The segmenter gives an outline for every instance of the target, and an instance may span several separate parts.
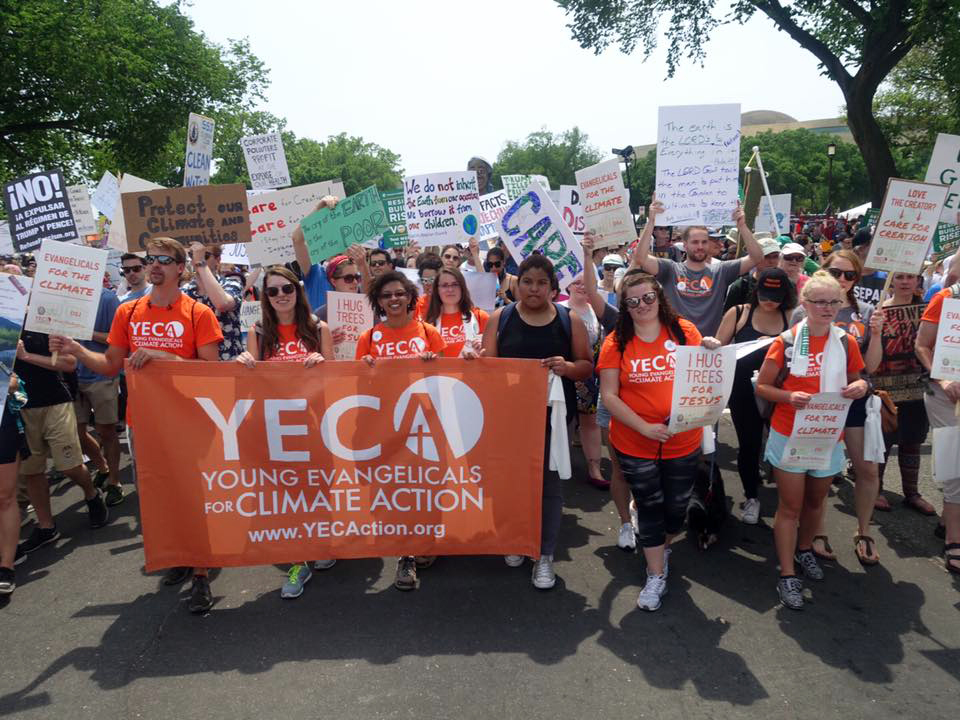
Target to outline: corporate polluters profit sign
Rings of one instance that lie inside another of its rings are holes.
[[[937,228],[943,205],[947,195],[947,187],[893,178],[888,183],[883,205],[865,265],[876,270],[891,272],[919,273]]]
[[[122,193],[121,202],[128,246],[131,251],[142,251],[153,237],[170,237],[186,245],[196,241],[202,244],[251,242],[251,232],[246,191],[243,185],[231,184],[153,190],[149,191]]]
[[[27,252],[37,249],[43,240],[68,241],[77,237],[77,230],[69,200],[67,187],[59,170],[40,172],[16,179],[4,185],[4,200],[8,213],[10,230],[14,247],[19,252]]]
[[[254,189],[287,187],[291,184],[288,167],[280,133],[274,132],[265,134],[246,136],[240,139],[240,143],[243,149],[250,179]]]
[[[475,171],[442,173],[407,177],[403,180],[406,208],[406,225],[410,240],[426,245],[462,242],[464,238],[476,235],[479,229],[478,212],[479,196]]]
[[[385,211],[378,190],[374,185],[360,192],[341,200],[334,209],[322,208],[303,219],[301,226],[310,255],[313,262],[321,262],[344,252],[349,246],[379,239],[385,228]]]

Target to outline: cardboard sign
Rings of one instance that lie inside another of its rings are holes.
[[[807,406],[796,411],[792,432],[786,444],[781,461],[784,470],[825,470],[829,468],[832,454],[841,437],[848,412],[853,401],[842,397],[841,393],[818,393],[813,395]]]
[[[48,240],[44,240],[37,257],[37,268],[25,324],[27,330],[45,333],[54,333],[82,340],[91,340],[102,288],[108,254],[107,250]]]
[[[296,259],[292,241],[292,235],[298,224],[308,215],[313,212],[321,199],[329,194],[342,200],[346,196],[342,182],[337,179],[270,192],[249,194],[250,218],[252,242],[248,248],[248,255],[252,263],[266,267],[272,265],[292,262]]]
[[[85,185],[68,186],[68,195],[77,230],[77,236],[76,241],[82,243],[86,235],[97,234],[98,230],[88,190]]]
[[[498,230],[501,239],[514,259],[518,264],[535,251],[539,252],[552,261],[557,274],[560,289],[565,290],[568,285],[583,275],[583,248],[561,216],[558,210],[548,197],[547,192],[539,183],[531,183],[520,197],[512,203],[501,220]]]
[[[582,237],[586,231],[586,226],[581,198],[577,186],[571,185],[561,185],[559,192],[559,200],[558,207],[564,220],[578,238]]]
[[[5,413],[10,377],[16,356],[16,352],[23,324],[32,281],[30,277],[4,273],[0,273],[0,417]]]
[[[354,360],[356,355],[356,349],[360,336],[367,330],[374,326],[374,313],[365,294],[328,291],[327,296],[327,322],[331,332],[344,336],[338,343],[335,339],[334,350],[334,360]]]
[[[249,244],[237,243],[222,245],[221,263],[226,263],[243,266],[250,266],[250,261],[246,249]]]
[[[790,230],[790,221],[792,205],[792,194],[786,194],[770,195],[776,216],[776,224],[770,212],[770,204],[765,196],[761,197],[760,204],[753,228],[757,232],[769,232],[775,237]]]
[[[252,240],[246,191],[242,184],[211,185],[122,193],[121,200],[128,248],[132,251],[143,250],[152,237],[170,237],[188,246],[194,241],[202,244],[223,243],[243,243]]]
[[[931,365],[930,378],[941,380],[960,381],[960,299],[947,298],[943,301],[941,317],[938,326],[934,355]]]
[[[513,201],[522,195],[525,190],[531,183],[536,182],[546,191],[551,191],[549,180],[546,176],[531,174],[513,174],[511,175],[503,175],[501,178],[503,188],[507,193],[509,200]]]
[[[209,185],[210,168],[213,150],[213,140],[215,124],[213,119],[194,113],[190,113],[188,123],[184,170],[184,187],[191,187]]]
[[[678,346],[675,351],[675,371],[673,387],[672,412],[668,426],[669,431],[676,433],[713,425],[719,421],[731,394],[736,366],[737,347],[725,346],[713,351],[703,347]]]
[[[243,150],[250,179],[253,189],[272,188],[279,188],[289,186],[291,182],[281,136],[279,131],[265,134],[247,136],[240,138],[240,144]]]
[[[916,274],[920,273],[938,223],[947,193],[945,186],[891,178],[888,182],[883,204],[865,266],[876,270]]]
[[[478,228],[478,204],[479,196],[475,171],[439,173],[404,178],[407,231],[411,241],[416,241],[422,246],[463,242],[464,238],[476,235]]]
[[[245,300],[241,302],[240,315],[241,332],[251,332],[255,324],[261,320],[262,310],[261,302],[257,300]]]
[[[405,555],[537,555],[540,541],[544,430],[547,404],[546,372],[536,360],[497,359],[420,361],[397,359],[370,367],[361,362],[326,362],[309,369],[295,362],[262,363],[254,372],[236,363],[154,362],[128,376],[133,424],[137,429],[136,458],[147,572],[171,566],[217,567],[289,563],[291,558],[351,558]]]
[[[883,307],[884,322],[881,338],[883,349],[882,361],[879,368],[871,375],[875,388],[888,392],[892,401],[897,403],[922,399],[924,391],[923,370],[915,353],[915,342],[921,318],[926,304],[915,304]]]
[[[64,178],[59,170],[35,173],[4,184],[4,201],[7,210],[13,244],[18,252],[29,252],[39,248],[44,240],[68,241],[78,237]]]
[[[594,242],[595,249],[628,244],[638,239],[633,217],[629,208],[629,194],[623,183],[619,166],[619,160],[613,159],[575,172],[586,229],[591,230],[598,235]]]
[[[341,200],[334,209],[324,208],[312,213],[302,220],[301,225],[312,262],[317,263],[342,253],[353,244],[361,244],[380,238],[385,228],[385,212],[378,190],[374,185],[360,192]]]
[[[116,206],[113,219],[111,223],[107,237],[107,245],[126,252],[128,248],[126,229],[122,203],[118,202]],[[124,174],[120,180],[119,187],[120,196],[125,193],[140,192],[163,189],[163,186],[140,178],[130,174]]]
[[[960,135],[953,135],[940,133],[937,137],[925,178],[925,182],[948,186],[948,192],[939,218],[941,222],[953,225],[960,225]]]
[[[502,190],[480,196],[478,200],[478,209],[479,227],[477,235],[479,241],[490,240],[498,237],[497,226],[511,204],[506,190]]]
[[[387,228],[383,235],[379,246],[384,249],[392,247],[405,246],[410,243],[405,222],[404,199],[404,189],[396,189],[381,193],[381,198],[386,216],[386,222]]]
[[[492,314],[495,309],[498,285],[498,276],[494,273],[469,271],[463,273],[473,305]]]
[[[740,104],[659,107],[656,182],[656,198],[665,204],[666,211],[659,219],[659,224],[685,226],[698,225],[721,226],[729,221],[739,198],[738,189],[740,144]]]
[[[93,205],[99,213],[105,216],[108,220],[113,221],[115,212],[119,203],[120,193],[120,181],[111,173],[105,170],[94,192],[91,201]]]

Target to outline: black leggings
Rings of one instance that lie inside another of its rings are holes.
[[[764,421],[757,408],[752,385],[748,379],[736,376],[728,405],[736,433],[738,445],[737,460],[738,470],[746,499],[757,499],[761,480],[760,475],[760,465],[763,442]]]
[[[696,475],[700,454],[699,450],[685,457],[658,460],[632,457],[616,451],[624,478],[631,490],[637,508],[638,522],[637,539],[641,547],[657,547],[666,543],[666,536],[678,533],[684,525],[689,501]]]

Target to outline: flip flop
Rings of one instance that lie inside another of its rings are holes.
[[[865,535],[854,535],[855,551],[858,561],[864,566],[873,566],[879,564],[879,558],[876,553],[875,548],[875,542],[872,537]],[[861,542],[867,544],[866,552],[861,552]]]
[[[903,500],[903,505],[908,508],[913,510],[925,516],[934,516],[937,514],[935,508],[919,494],[908,497]]]
[[[949,550],[960,550],[960,543],[949,543],[944,546],[944,560],[946,568],[950,573],[960,575],[960,554],[951,554]]]
[[[832,548],[826,535],[818,535],[813,537],[812,546],[812,550],[815,556],[823,560],[831,561],[836,560],[836,555]],[[819,552],[815,546],[818,541],[823,543],[824,552]]]
[[[874,509],[878,511],[888,512],[892,511],[892,507],[887,498],[883,495],[879,494],[876,499],[874,505]]]

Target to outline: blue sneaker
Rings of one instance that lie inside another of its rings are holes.
[[[299,597],[303,592],[305,584],[312,578],[312,572],[307,564],[295,564],[290,569],[287,580],[283,585],[281,589],[281,597],[285,599],[290,599]]]

